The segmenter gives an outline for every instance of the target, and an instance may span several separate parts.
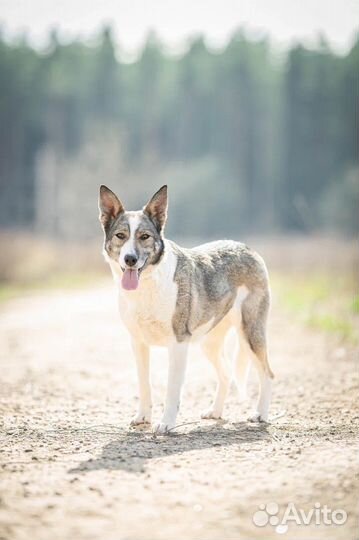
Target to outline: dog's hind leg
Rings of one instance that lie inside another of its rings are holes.
[[[202,344],[202,348],[206,356],[212,364],[216,371],[217,377],[217,382],[216,393],[213,402],[210,407],[201,414],[201,417],[205,419],[217,419],[221,418],[223,411],[225,399],[227,395],[230,384],[230,377],[226,368],[224,354],[224,340],[227,329],[227,326],[224,321],[224,324],[220,323],[215,329],[207,335]]]
[[[240,401],[245,401],[247,398],[247,385],[248,377],[251,365],[252,355],[253,354],[251,350],[245,335],[242,329],[240,321],[236,329],[238,337],[238,346],[234,362],[234,377],[240,399]]]
[[[142,343],[134,339],[132,341],[132,347],[135,355],[139,387],[139,406],[138,413],[131,419],[131,425],[137,425],[151,422],[151,409],[152,405],[151,400],[151,389],[149,367],[149,347]]]
[[[255,412],[250,418],[251,421],[268,421],[268,416],[272,390],[272,380],[274,376],[270,368],[268,361],[266,339],[266,326],[270,300],[268,291],[261,290],[252,292],[248,295],[241,306],[242,322],[242,330],[243,336],[248,344],[254,364],[257,370],[260,388],[258,401]]]

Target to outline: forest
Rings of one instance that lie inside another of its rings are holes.
[[[90,42],[74,41],[64,44],[53,31],[46,50],[36,50],[23,38],[10,42],[0,37],[0,225],[4,229],[24,229],[63,238],[75,234],[81,239],[91,235],[97,225],[96,200],[98,185],[103,182],[119,193],[129,205],[143,205],[152,192],[165,183],[170,185],[171,208],[170,232],[175,235],[216,236],[232,233],[260,234],[288,232],[309,233],[325,231],[351,235],[358,230],[358,94],[359,36],[346,55],[335,54],[324,38],[316,48],[310,49],[299,43],[279,52],[268,39],[255,40],[239,29],[222,49],[211,49],[203,36],[192,37],[183,53],[171,54],[154,34],[150,34],[136,60],[128,61],[117,47],[110,28],[106,27]]]

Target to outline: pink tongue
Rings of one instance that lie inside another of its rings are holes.
[[[126,269],[123,274],[122,279],[122,287],[127,290],[133,290],[137,289],[138,285],[138,271],[135,269]]]

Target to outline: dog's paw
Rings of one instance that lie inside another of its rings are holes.
[[[132,418],[130,422],[130,426],[137,426],[141,425],[150,424],[151,422],[151,420],[150,415],[139,412]]]
[[[265,417],[262,415],[257,411],[253,413],[248,417],[248,422],[255,423],[267,423],[268,421],[268,417]]]
[[[215,410],[211,407],[210,408],[206,410],[201,413],[201,418],[204,419],[212,419],[217,420],[222,418],[221,413]]]
[[[167,433],[176,426],[174,425],[176,424],[172,423],[161,422],[157,424],[156,423],[153,429],[153,433],[157,435],[169,434]]]

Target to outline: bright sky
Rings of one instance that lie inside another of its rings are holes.
[[[13,37],[24,30],[33,44],[40,46],[45,45],[49,29],[55,27],[60,30],[60,36],[66,39],[76,36],[91,37],[103,23],[110,23],[114,30],[116,39],[126,52],[133,53],[141,46],[148,32],[153,29],[165,43],[172,47],[179,47],[189,35],[201,33],[205,34],[210,44],[216,46],[222,46],[237,26],[243,25],[256,36],[268,33],[280,46],[299,39],[311,44],[315,43],[320,32],[324,33],[334,48],[340,52],[345,52],[350,45],[359,26],[359,0],[146,0],[0,0],[0,23],[6,36]]]

